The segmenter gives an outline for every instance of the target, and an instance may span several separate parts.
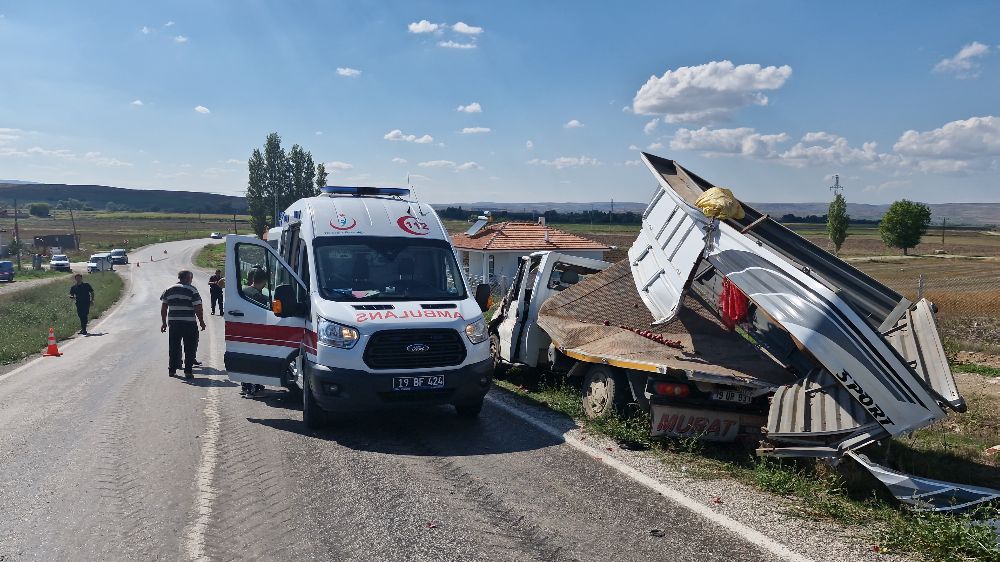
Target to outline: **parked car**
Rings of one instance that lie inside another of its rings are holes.
[[[213,232],[210,234],[210,238],[215,239],[221,239],[222,237],[222,235],[218,232]]]
[[[68,256],[63,254],[54,254],[50,260],[50,269],[56,271],[62,271],[71,272],[71,267]]]
[[[114,265],[127,265],[129,262],[126,249],[113,249],[110,253],[111,260]]]
[[[113,265],[110,253],[99,253],[91,256],[87,264],[87,271],[90,273],[101,271],[113,271]]]
[[[0,261],[0,281],[13,282],[15,275],[14,265],[12,261]]]

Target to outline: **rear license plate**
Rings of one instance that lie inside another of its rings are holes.
[[[725,390],[712,393],[712,399],[717,400],[745,404],[749,404],[752,402],[752,398],[749,393],[733,390]]]
[[[739,433],[741,424],[741,417],[738,413],[695,409],[653,404],[651,411],[652,417],[651,436],[656,437],[660,436],[703,439],[709,441],[734,441]]]
[[[399,377],[393,377],[393,390],[400,391],[404,391],[442,388],[444,385],[444,375],[427,375],[425,376]]]

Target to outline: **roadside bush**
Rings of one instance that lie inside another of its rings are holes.
[[[46,217],[50,216],[50,207],[49,203],[39,202],[29,204],[28,208],[29,212],[32,216],[41,217]]]

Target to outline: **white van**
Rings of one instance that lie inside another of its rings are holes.
[[[489,285],[478,286],[474,295],[460,268],[446,231],[432,207],[412,200],[406,188],[326,187],[320,196],[302,199],[291,205],[280,217],[280,238],[275,250],[273,230],[268,240],[236,235],[226,236],[225,287],[226,350],[224,359],[230,381],[302,389],[304,423],[311,428],[327,423],[329,413],[418,404],[453,404],[461,417],[477,417],[492,381],[493,367],[483,310],[488,309]]]
[[[90,256],[87,266],[88,273],[91,273],[101,271],[109,271],[113,270],[113,265],[111,253],[99,253]]]

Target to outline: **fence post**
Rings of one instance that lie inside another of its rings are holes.
[[[924,286],[925,284],[924,275],[921,273],[918,278],[917,291],[917,300],[923,299],[924,294]]]

